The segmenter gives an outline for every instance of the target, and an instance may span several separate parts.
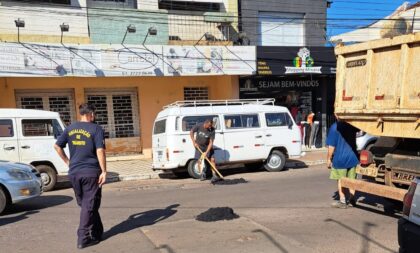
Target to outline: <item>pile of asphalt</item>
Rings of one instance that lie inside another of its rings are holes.
[[[219,207],[215,208],[211,208],[204,212],[200,214],[196,217],[196,220],[204,222],[212,222],[224,220],[232,220],[240,217],[238,216],[240,215],[235,214],[232,208],[228,207]]]
[[[219,180],[211,183],[214,185],[233,185],[237,184],[248,183],[248,181],[243,178],[238,178],[240,179],[229,179]]]

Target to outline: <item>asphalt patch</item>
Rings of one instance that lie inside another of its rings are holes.
[[[243,178],[238,178],[240,179],[227,179],[221,180],[214,182],[211,183],[214,185],[233,185],[245,183],[248,183],[248,181]]]
[[[211,208],[204,212],[200,214],[196,217],[196,220],[204,222],[212,222],[224,220],[231,220],[239,218],[240,216],[234,213],[233,209],[229,207],[218,207],[216,208]]]

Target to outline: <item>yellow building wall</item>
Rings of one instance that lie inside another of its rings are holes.
[[[145,156],[151,156],[151,136],[154,120],[158,112],[166,105],[176,101],[184,99],[184,87],[208,87],[209,93],[209,99],[231,99],[239,97],[239,76],[205,76],[203,77],[117,77],[95,78],[63,77],[65,78],[38,78],[26,77],[0,78],[0,108],[16,108],[16,104],[15,91],[21,89],[73,89],[74,93],[76,109],[80,104],[85,102],[85,89],[89,89],[96,88],[100,89],[113,88],[136,88],[138,93],[140,130],[140,140],[136,138],[122,140],[116,139],[107,141],[108,148],[117,153],[127,151],[123,146],[131,147],[130,150],[138,151],[142,151]]]

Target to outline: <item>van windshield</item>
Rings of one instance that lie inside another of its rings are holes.
[[[189,131],[196,125],[204,123],[205,120],[209,119],[213,120],[214,124],[213,124],[215,129],[219,129],[218,115],[206,115],[204,116],[188,116],[183,118],[182,121],[182,131]]]
[[[153,134],[155,135],[157,134],[161,134],[166,132],[166,119],[162,119],[164,120],[160,120],[155,122]]]

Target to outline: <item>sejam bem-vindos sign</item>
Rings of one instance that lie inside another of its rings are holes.
[[[330,47],[279,47],[271,46],[269,47],[257,47],[257,71],[258,75],[283,75],[306,74],[335,74],[336,64],[336,59],[334,53],[334,48]]]

